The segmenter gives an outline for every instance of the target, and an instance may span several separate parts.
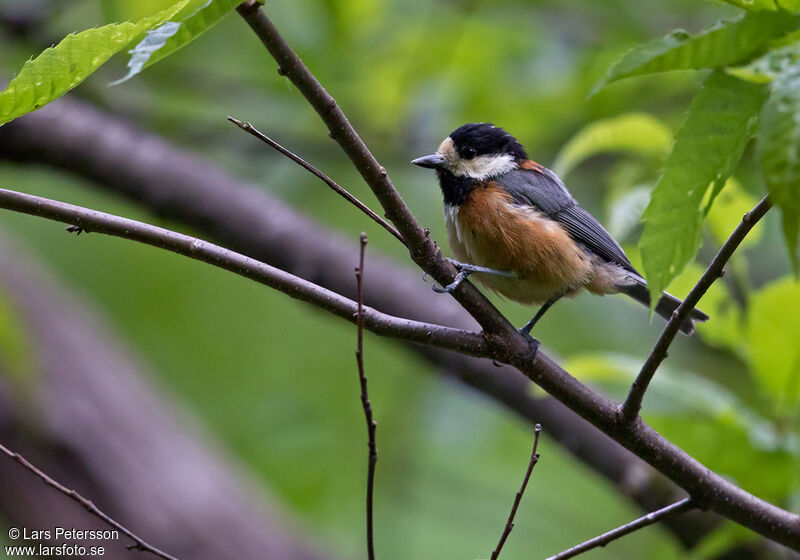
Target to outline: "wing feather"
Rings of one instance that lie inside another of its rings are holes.
[[[583,246],[588,252],[596,254],[607,261],[615,263],[627,270],[640,276],[630,262],[620,246],[594,217],[579,206],[558,177],[547,168],[529,170],[521,169],[513,171],[496,180],[512,197],[516,204],[533,206],[553,219],[562,224],[573,240]]]

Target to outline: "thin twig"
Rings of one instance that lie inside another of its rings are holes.
[[[701,497],[705,507],[782,544],[800,550],[800,516],[770,504],[748,493],[707,468],[639,419],[629,423],[620,423],[620,407],[585,386],[541,352],[533,356],[529,344],[500,312],[472,284],[464,283],[451,294],[483,328],[491,357],[512,365],[553,396],[671,479],[691,495]],[[442,258],[441,254],[405,204],[384,169],[369,150],[336,102],[309,70],[261,9],[258,1],[248,0],[236,7],[237,11],[256,34],[278,64],[278,71],[294,84],[324,121],[331,135],[345,152],[378,199],[387,217],[401,232],[414,262],[440,283],[451,282],[457,271]]]
[[[548,558],[547,560],[565,560],[576,556],[597,547],[603,547],[613,541],[663,519],[668,516],[686,512],[696,507],[690,498],[686,498],[659,510],[650,513],[629,523],[568,549]]]
[[[376,197],[384,211],[384,216],[393,223],[401,234],[414,262],[443,286],[450,284],[458,272],[454,266],[444,259],[439,249],[405,203],[390,178],[387,171],[377,160],[337,103],[302,61],[261,8],[259,0],[248,0],[237,6],[236,10],[253,30],[278,64],[278,72],[288,78],[316,111],[327,127],[331,136],[351,160],[354,166]],[[473,316],[487,333],[502,334],[519,337],[520,344],[524,340],[514,327],[476,287],[465,281],[451,295]]]
[[[271,287],[292,297],[319,307],[355,324],[358,307],[356,302],[323,287],[264,263],[200,239],[148,224],[36,196],[0,188],[0,207],[73,225],[98,234],[105,234],[137,241],[174,252],[232,272]],[[395,317],[365,306],[362,311],[366,329],[380,335],[447,348],[474,355],[486,355],[486,342],[481,334],[453,328]]]
[[[528,483],[533,469],[538,462],[539,456],[537,450],[542,427],[537,423],[534,428],[534,441],[530,460],[520,488],[516,495],[508,518],[503,532],[497,545],[491,555],[490,559],[495,560],[497,559],[507,539],[513,529],[515,516]]]
[[[545,390],[662,473],[690,494],[701,498],[705,507],[786,546],[800,550],[800,516],[777,507],[747,492],[713,472],[640,420],[628,425],[621,425],[618,418],[619,406],[586,387],[543,353],[532,356],[527,345],[518,344],[519,337],[508,338],[495,334],[481,334],[392,317],[365,306],[365,328],[379,335],[450,349],[466,355],[496,358],[500,355]],[[0,189],[0,207],[83,227],[93,232],[131,239],[182,254],[249,278],[319,307],[354,323],[357,313],[357,303],[286,272],[204,241],[150,225],[30,195]]]
[[[88,512],[102,521],[109,526],[119,531],[135,542],[127,548],[135,549],[152,554],[165,560],[177,560],[176,558],[146,542],[124,526],[107,515],[91,502],[76,491],[66,487],[39,469],[18,453],[11,451],[0,443],[0,451],[42,480],[44,483],[78,503]]]
[[[366,503],[367,547],[369,560],[375,560],[374,545],[373,514],[375,470],[378,457],[376,441],[376,432],[377,424],[374,420],[371,403],[368,396],[367,381],[364,365],[363,340],[364,320],[362,309],[363,295],[363,281],[365,254],[367,242],[367,234],[362,232],[360,238],[360,255],[359,266],[356,270],[358,315],[357,326],[357,348],[356,355],[361,392],[360,397],[365,416],[368,436],[368,465]]]
[[[403,244],[404,242],[402,235],[390,224],[348,191],[342,187],[327,175],[317,168],[281,145],[255,128],[251,123],[241,121],[229,115],[227,119],[238,127],[259,139],[320,179],[336,192],[364,213],[374,221],[395,237]]]
[[[629,423],[639,415],[645,393],[656,371],[667,355],[668,350],[683,323],[708,289],[723,274],[725,265],[749,232],[771,207],[768,197],[764,197],[753,209],[744,215],[741,222],[720,249],[704,273],[682,303],[674,312],[636,378],[625,401],[621,407],[621,416],[623,421]]]

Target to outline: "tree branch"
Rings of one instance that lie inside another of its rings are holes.
[[[464,283],[452,295],[483,327],[490,355],[493,359],[513,365],[553,396],[677,483],[699,503],[773,540],[800,550],[800,516],[774,506],[744,491],[708,469],[655,431],[641,420],[625,424],[619,422],[619,407],[586,387],[542,353],[532,355],[529,343],[475,287]],[[279,72],[291,80],[322,118],[334,139],[338,142],[377,197],[388,217],[403,235],[415,263],[441,283],[454,277],[455,268],[444,261],[438,250],[416,221],[389,179],[387,173],[376,161],[334,100],[305,66],[254,0],[238,5],[237,10],[254,31],[279,65]]]
[[[367,242],[367,235],[363,232],[360,237],[360,254],[359,265],[356,269],[358,314],[357,327],[357,347],[356,356],[361,393],[360,397],[365,416],[368,436],[368,466],[366,500],[367,548],[369,560],[375,560],[374,543],[374,531],[373,514],[375,469],[378,457],[376,441],[376,429],[377,425],[373,418],[372,407],[368,396],[367,379],[364,364],[363,341],[364,318],[362,305],[363,299],[363,291],[364,259]]]
[[[679,307],[675,310],[633,383],[629,394],[620,408],[623,421],[630,422],[637,417],[641,409],[644,396],[651,381],[661,363],[666,359],[668,350],[683,323],[712,284],[723,275],[725,265],[746,236],[771,207],[768,197],[764,197],[752,210],[744,215],[741,222],[720,249],[704,273]]]
[[[279,65],[279,73],[289,78],[319,115],[327,127],[332,138],[339,144],[375,195],[385,212],[386,217],[395,225],[404,238],[412,259],[419,267],[442,285],[448,285],[456,277],[457,269],[442,257],[441,253],[406,205],[390,179],[386,170],[375,158],[336,102],[308,69],[260,8],[258,0],[249,0],[236,7],[237,11],[250,26]],[[480,291],[468,282],[463,282],[451,295],[478,321],[486,332],[510,334],[517,331]]]
[[[390,224],[385,220],[379,216],[366,205],[324,173],[317,168],[256,129],[250,122],[243,122],[228,115],[227,119],[238,127],[259,139],[309,172],[320,179],[336,192],[356,207],[400,241],[404,243],[402,235]]]
[[[518,508],[530,478],[533,469],[538,462],[539,456],[537,451],[540,435],[542,430],[541,425],[536,424],[534,428],[534,441],[530,460],[520,488],[516,495],[503,532],[497,545],[491,555],[490,560],[497,560],[504,545],[514,526],[514,519]]]
[[[547,560],[564,560],[577,556],[594,548],[603,547],[613,541],[645,527],[672,515],[676,515],[690,510],[695,507],[690,497],[682,500],[659,510],[648,514],[627,524],[626,524],[548,558]]]
[[[13,245],[5,231],[0,231],[0,292],[7,307],[6,318],[19,326],[18,349],[32,359],[21,362],[9,351],[0,352],[0,441],[62,484],[92,498],[97,507],[174,557],[196,560],[262,560],[275,557],[284,560],[333,560],[327,546],[312,537],[313,529],[286,518],[285,511],[254,476],[163,389],[156,374],[138,362],[135,350],[124,344],[110,324],[64,287],[63,279],[49,273],[45,262],[36,262],[29,247]],[[107,529],[103,523],[0,453],[0,512],[5,527],[46,528],[56,525],[86,529]],[[106,542],[104,559],[137,560],[124,548],[129,541],[120,533],[120,539]],[[15,373],[22,375],[23,383],[15,382]],[[84,539],[74,544],[96,545]]]
[[[74,99],[62,98],[31,114],[0,127],[0,157],[22,162],[43,163],[78,174],[103,190],[118,193],[173,222],[181,222],[229,248],[304,277],[347,297],[356,297],[350,263],[359,256],[352,242],[295,211],[260,187],[232,177],[200,157],[181,150],[155,135],[138,129],[122,119]],[[676,500],[681,493],[678,488],[632,454],[552,397],[533,398],[530,391],[530,380],[514,368],[494,368],[488,360],[481,360],[428,346],[414,344],[407,347],[437,366],[431,373],[452,377],[508,408],[532,424],[539,422],[549,426],[548,434],[571,454],[611,481],[622,494],[631,497],[645,511],[655,510]],[[419,281],[419,276],[372,251],[368,256],[370,273],[364,280],[366,301],[388,313],[463,328],[473,328],[474,322],[453,299],[436,295]],[[686,547],[694,546],[717,522],[717,517],[698,511],[664,521]]]
[[[136,241],[171,251],[235,273],[273,288],[302,301],[310,303],[354,323],[362,316],[367,329],[379,335],[452,349],[474,355],[485,355],[486,345],[481,334],[391,316],[367,307],[360,314],[356,302],[274,267],[202,240],[151,225],[56,201],[0,188],[0,208],[11,210],[76,225],[89,232],[103,233]]]
[[[98,508],[90,501],[74,490],[66,487],[52,478],[32,464],[18,453],[12,452],[0,443],[0,452],[21,465],[40,479],[46,484],[79,504],[88,512],[102,521],[109,526],[119,531],[135,542],[127,548],[134,548],[152,554],[165,560],[176,560],[178,559],[151,545],[139,537],[120,523],[113,519]]]

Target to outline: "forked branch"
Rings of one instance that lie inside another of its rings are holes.
[[[701,298],[715,281],[723,275],[725,265],[747,235],[771,207],[768,197],[764,197],[753,209],[744,215],[741,222],[721,248],[697,283],[671,317],[632,385],[629,393],[621,408],[621,414],[624,421],[629,422],[636,418],[641,410],[643,399],[649,385],[659,366],[667,356],[667,352],[682,325]]]
[[[39,469],[18,453],[11,451],[0,443],[0,452],[15,461],[40,479],[46,484],[79,504],[89,513],[114,529],[118,530],[132,540],[134,544],[128,546],[129,549],[135,549],[152,554],[165,560],[176,560],[178,559],[146,542],[131,531],[98,508],[90,501],[74,490],[66,487]]]
[[[470,283],[464,282],[451,294],[483,327],[490,357],[514,366],[549,393],[598,428],[667,476],[709,509],[754,530],[771,539],[800,550],[800,516],[772,505],[750,494],[708,469],[638,418],[631,422],[620,422],[620,406],[607,400],[578,381],[541,352],[532,356],[530,345],[498,310]],[[259,2],[251,0],[238,6],[237,11],[253,30],[278,64],[279,72],[294,84],[320,116],[334,139],[346,153],[380,202],[386,216],[402,234],[414,262],[441,284],[451,282],[456,273],[455,267],[447,263],[406,206],[387,174],[371,153],[335,101],[304,64],[260,8]]]

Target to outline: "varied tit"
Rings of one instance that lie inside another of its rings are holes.
[[[583,288],[596,295],[622,292],[645,306],[650,306],[650,297],[646,282],[631,264],[621,247],[592,215],[580,207],[554,172],[529,159],[523,146],[505,130],[488,123],[474,123],[461,126],[443,141],[435,154],[414,159],[412,164],[436,170],[444,200],[444,211],[449,242],[456,259],[452,262],[460,271],[451,285],[436,290],[451,292],[470,274],[490,289],[512,300],[525,304],[542,304],[537,313],[520,331],[526,335],[550,307],[563,296],[574,296]],[[657,314],[668,320],[682,300],[664,292],[655,308]],[[694,321],[707,321],[708,315],[694,308],[680,328],[687,336],[694,331]]]

